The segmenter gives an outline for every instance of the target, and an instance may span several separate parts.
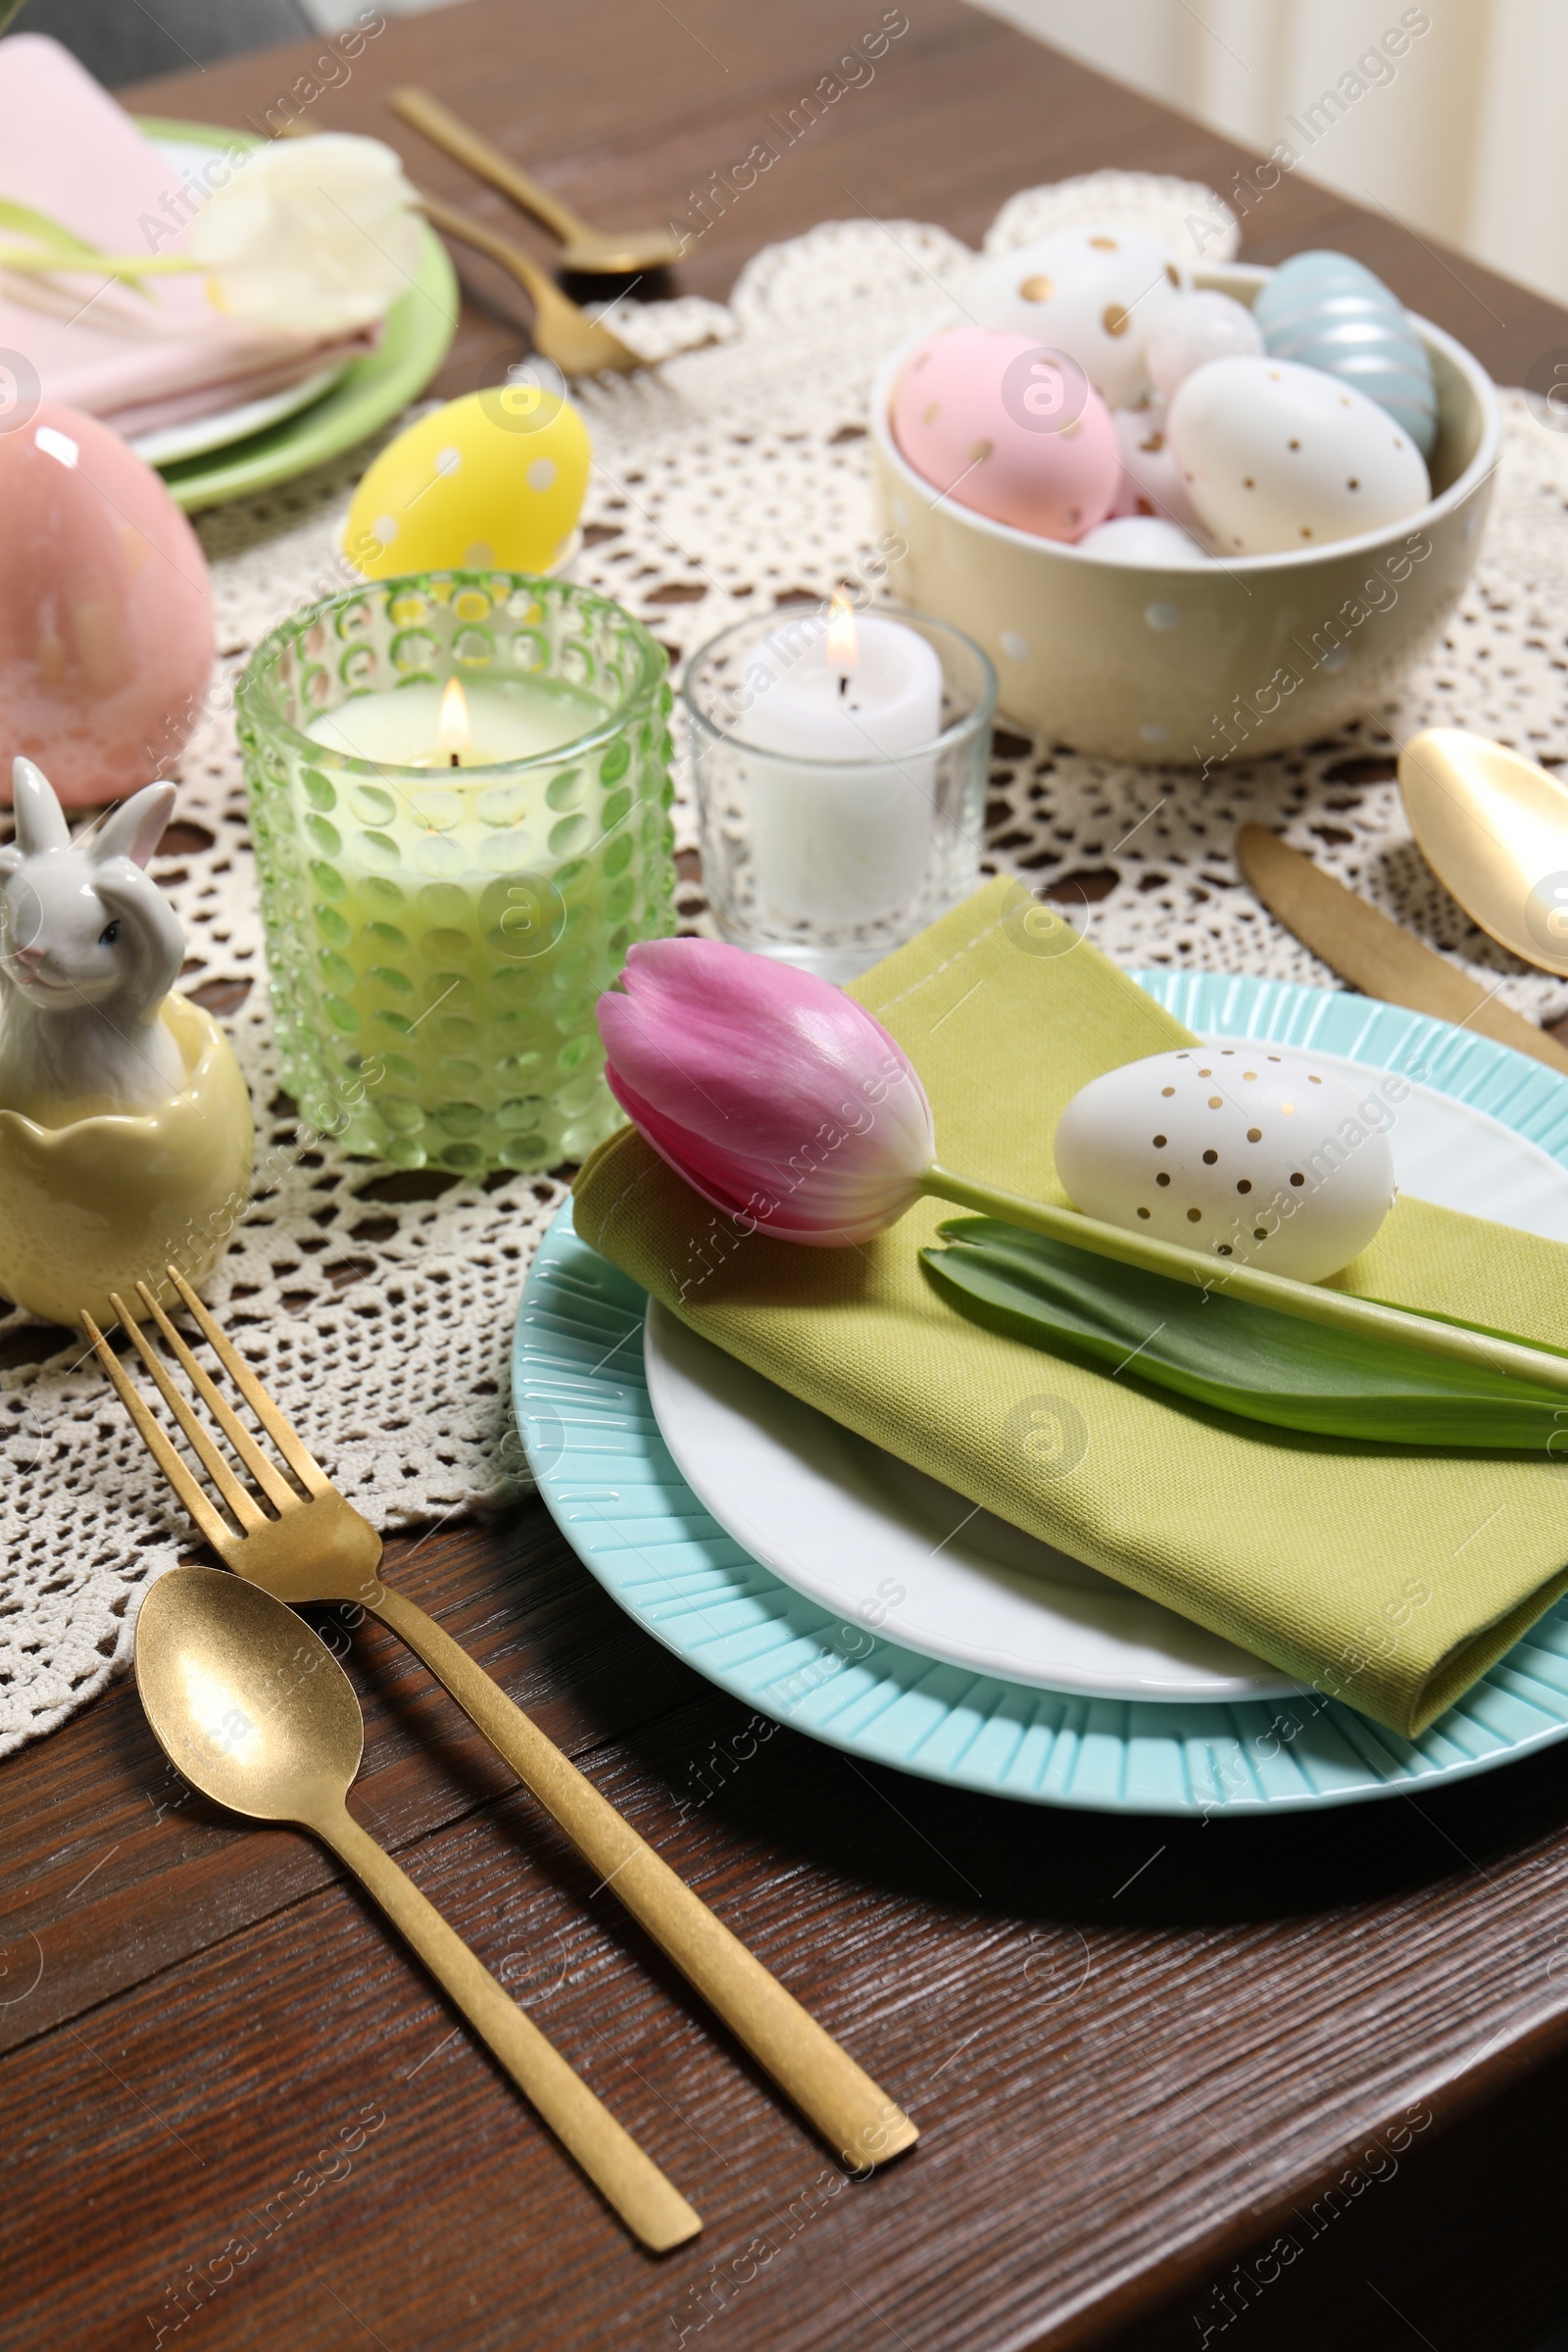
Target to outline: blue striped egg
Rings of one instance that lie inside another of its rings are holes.
[[[1263,333],[1267,352],[1339,376],[1381,404],[1401,425],[1424,457],[1430,457],[1438,434],[1438,404],[1430,359],[1409,319],[1394,293],[1371,271],[1350,257],[1331,251],[1307,251],[1285,261],[1260,290],[1253,305],[1253,317]]]

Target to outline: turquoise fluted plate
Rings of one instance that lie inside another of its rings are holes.
[[[546,1234],[524,1289],[514,1340],[513,1381],[516,1415],[544,1500],[574,1550],[622,1607],[667,1647],[749,1707],[862,1758],[991,1795],[1096,1810],[1170,1815],[1248,1814],[1369,1800],[1470,1777],[1568,1737],[1568,1601],[1555,1605],[1489,1674],[1415,1742],[1312,1694],[1238,1704],[1095,1699],[1022,1686],[930,1659],[836,1618],[761,1567],[700,1504],[662,1443],[643,1372],[644,1292],[574,1236],[568,1202]],[[1476,1106],[1568,1167],[1568,1079],[1492,1041],[1396,1007],[1304,986],[1193,973],[1142,972],[1133,976],[1192,1030],[1314,1048],[1382,1069],[1420,1070],[1426,1086]]]

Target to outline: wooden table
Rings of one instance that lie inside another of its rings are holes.
[[[985,1802],[855,1763],[786,1731],[759,1743],[745,1714],[629,1625],[532,1504],[506,1521],[395,1542],[389,1574],[475,1652],[921,2122],[918,2151],[870,2182],[850,2182],[723,2038],[412,1659],[384,1636],[353,1642],[369,1736],[356,1807],[706,2213],[706,2234],[662,2264],[636,2251],[324,1856],[292,1833],[238,1830],[179,1790],[125,1684],[0,1771],[0,2082],[6,2118],[0,2344],[475,2352],[481,2347],[983,2352],[1041,2345],[1405,2346],[1495,2352],[1530,2342],[1555,2310],[1556,2118],[1568,2081],[1568,1748],[1439,1795],[1266,1824],[1137,1822]],[[773,9],[710,0],[584,0],[550,10],[480,0],[381,30],[311,119],[392,138],[427,184],[505,217],[381,109],[394,83],[422,80],[607,223],[689,214],[689,192],[737,161],[877,19],[827,0]],[[922,0],[865,86],[852,91],[699,241],[677,282],[717,295],[757,246],[856,207],[940,221],[972,241],[1013,188],[1112,164],[1230,181],[1241,151],[948,0]],[[1266,261],[1312,242],[1356,252],[1512,382],[1568,336],[1562,312],[1293,175],[1250,214],[1247,251]],[[279,50],[143,88],[135,104],[221,122],[261,114],[311,67],[308,50]],[[480,270],[442,387],[481,381],[519,350],[514,299]]]

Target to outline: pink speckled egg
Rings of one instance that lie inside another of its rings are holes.
[[[47,402],[0,434],[0,797],[9,802],[12,760],[22,754],[41,765],[64,804],[81,806],[112,802],[159,776],[187,741],[201,712],[213,662],[214,624],[207,565],[197,537],[159,477],[107,426],[85,414]]]
[[[1165,402],[1157,399],[1142,407],[1116,411],[1113,417],[1123,470],[1111,508],[1112,518],[1135,515],[1159,516],[1201,540],[1205,534],[1189,495],[1186,480],[1169,445]]]
[[[1051,539],[1073,542],[1105,517],[1121,477],[1121,461],[1115,431],[1104,404],[1076,364],[1020,334],[965,325],[928,338],[911,356],[895,393],[892,423],[897,444],[918,474],[954,502],[1013,527]]]

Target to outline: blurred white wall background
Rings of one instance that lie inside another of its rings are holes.
[[[1398,0],[982,0],[989,9],[1099,70],[1200,119],[1263,159],[1280,140],[1297,150],[1299,171],[1372,210],[1384,205],[1418,234],[1446,243],[1550,296],[1568,303],[1568,143],[1562,115],[1568,84],[1568,0],[1429,0],[1425,7],[1403,7]]]

